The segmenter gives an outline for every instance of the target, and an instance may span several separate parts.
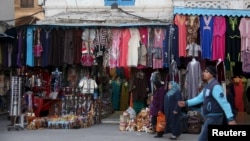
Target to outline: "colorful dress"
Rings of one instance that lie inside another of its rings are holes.
[[[226,25],[226,21],[225,17],[217,16],[215,16],[214,19],[213,37],[212,44],[212,60],[217,60],[219,59],[224,60],[225,58],[225,41]]]
[[[179,38],[178,37],[179,43],[179,57],[187,56],[186,55],[186,48],[187,42],[186,38],[187,40],[186,29],[186,15],[178,15],[178,13],[175,17],[174,21],[177,26],[178,26]]]
[[[201,54],[202,59],[211,59],[212,49],[211,51],[212,43],[213,33],[213,29],[214,17],[210,16],[201,16],[200,19],[200,38],[201,42],[202,56]]]

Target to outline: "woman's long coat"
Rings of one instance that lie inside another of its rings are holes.
[[[165,131],[165,133],[171,133],[176,136],[179,136],[181,133],[181,126],[180,122],[181,114],[181,109],[178,105],[178,101],[181,101],[182,99],[181,93],[179,90],[172,94],[169,94],[167,93],[164,98],[164,112],[166,117],[167,125]],[[173,111],[179,112],[177,114],[173,114]]]

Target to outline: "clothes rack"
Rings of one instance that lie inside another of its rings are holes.
[[[23,130],[24,128],[24,114],[21,113],[21,102],[22,84],[22,78],[17,76],[13,76],[11,82],[11,91],[10,106],[10,110],[9,114],[11,118],[12,116],[12,123],[9,127],[8,125],[8,131],[10,131],[12,129],[19,130]],[[19,119],[18,123],[17,120],[17,119]]]

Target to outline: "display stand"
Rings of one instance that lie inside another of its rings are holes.
[[[11,88],[10,105],[10,112],[9,114],[12,120],[12,125],[8,126],[8,131],[12,130],[10,129],[17,130],[23,130],[24,128],[24,114],[21,114],[21,101],[22,83],[22,79],[21,77],[13,76],[11,82]],[[17,120],[17,119],[19,119],[18,123]]]

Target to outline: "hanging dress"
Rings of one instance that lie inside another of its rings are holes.
[[[226,53],[228,61],[232,62],[236,62],[240,61],[240,56],[241,44],[241,40],[239,28],[238,29],[240,22],[241,17],[227,17],[226,20]]]
[[[210,16],[200,16],[200,38],[201,42],[202,56],[201,54],[202,59],[211,59],[212,49],[211,51],[212,43],[213,29],[214,17]]]
[[[174,21],[175,23],[178,27],[178,30],[179,34],[178,32],[179,38],[178,38],[179,40],[179,57],[187,56],[186,55],[186,48],[187,42],[186,38],[187,40],[186,31],[186,15],[181,15],[177,14],[175,17]]]
[[[242,79],[237,77],[235,79],[234,77],[234,82],[235,98],[235,106],[239,113],[240,112],[244,112],[244,108],[243,95],[243,90],[244,92],[243,88],[244,89],[242,81]]]
[[[212,42],[212,60],[216,60],[220,59],[224,61],[225,57],[225,41],[226,25],[226,21],[225,17],[219,16],[215,16],[214,19],[213,37]]]
[[[249,73],[250,71],[250,58],[249,60],[250,54],[250,18],[242,18],[240,23],[239,28],[241,36],[241,51],[242,55],[241,57],[242,67],[242,71],[245,72]]]
[[[122,31],[121,36],[121,40],[119,48],[120,47],[119,51],[120,51],[119,55],[120,53],[119,61],[120,67],[124,67],[126,68],[128,67],[127,63],[128,55],[128,44],[129,40],[131,37],[130,31],[129,28],[123,28],[125,29],[120,29],[122,30],[121,33]]]

